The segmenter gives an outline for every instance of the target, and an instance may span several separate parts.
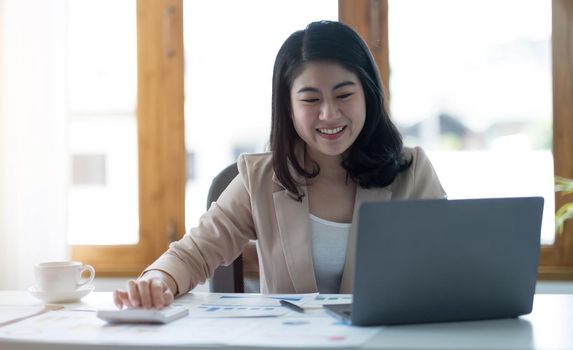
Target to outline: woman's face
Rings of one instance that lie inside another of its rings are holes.
[[[292,110],[292,117],[295,129],[298,134],[307,145],[307,150],[311,157],[330,156],[339,156],[353,144],[363,127],[365,120],[366,108],[363,88],[357,75],[337,63],[315,62],[304,63],[302,71],[294,80],[290,91]]]

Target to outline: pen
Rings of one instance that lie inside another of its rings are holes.
[[[286,300],[281,300],[279,301],[281,305],[281,306],[285,307],[293,311],[299,312],[300,313],[304,313],[304,309],[301,307],[293,303]]]

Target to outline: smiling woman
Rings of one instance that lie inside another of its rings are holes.
[[[239,255],[249,241],[256,240],[260,269],[260,288],[262,293],[351,293],[354,268],[354,244],[356,240],[356,209],[364,201],[445,198],[445,193],[429,161],[422,149],[403,147],[400,135],[386,112],[383,86],[374,60],[366,44],[354,30],[340,21],[316,21],[290,35],[278,51],[273,70],[270,152],[241,155],[237,163],[239,173],[189,233],[169,246],[168,250],[144,271],[138,279],[128,281],[127,290],[118,290],[113,294],[118,307],[163,307],[210,277],[218,266],[229,264]],[[323,141],[320,130],[341,128],[340,136]],[[304,101],[293,97],[297,92],[310,89],[319,94]],[[295,104],[316,103],[319,107],[300,110]],[[349,89],[340,95],[331,93],[339,88]],[[332,231],[337,231],[335,240],[328,239]],[[333,245],[339,253],[331,255]],[[343,97],[339,102],[335,96]]]

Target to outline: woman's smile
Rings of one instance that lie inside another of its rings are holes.
[[[342,136],[342,135],[346,129],[346,126],[340,126],[342,127],[328,128],[317,128],[316,130],[321,137],[328,140],[335,140]]]

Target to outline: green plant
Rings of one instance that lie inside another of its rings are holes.
[[[556,230],[560,235],[563,231],[564,225],[566,220],[573,218],[573,202],[569,202],[561,206],[555,215],[556,225]],[[558,176],[555,176],[555,192],[562,192],[564,195],[573,193],[573,179],[570,179]]]

